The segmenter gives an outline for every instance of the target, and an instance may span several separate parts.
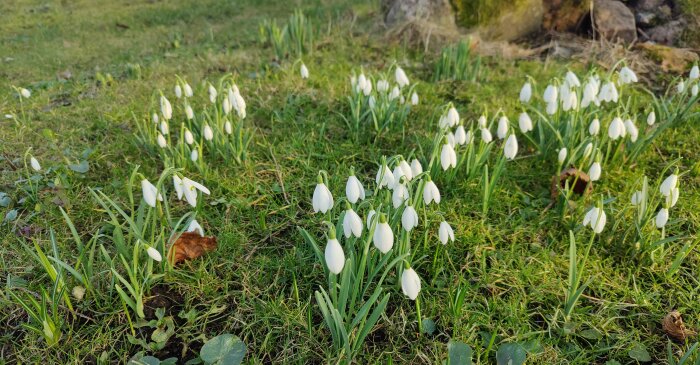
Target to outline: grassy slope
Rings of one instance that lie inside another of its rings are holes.
[[[30,87],[34,93],[27,106],[33,122],[24,128],[0,120],[2,190],[17,196],[13,182],[21,176],[5,161],[20,158],[30,145],[45,166],[58,165],[90,148],[91,170],[84,176],[72,176],[73,186],[66,194],[70,215],[85,235],[99,227],[103,217],[97,213],[85,189],[99,186],[114,195],[119,194],[132,167],[138,164],[153,177],[159,167],[158,161],[142,153],[132,140],[132,115],[147,115],[156,89],[171,90],[175,73],[195,81],[236,72],[256,131],[250,158],[244,166],[218,166],[206,180],[222,203],[199,212],[206,229],[220,237],[220,249],[167,278],[168,296],[180,303],[174,311],[196,309],[200,316],[193,325],[180,322],[172,345],[158,355],[182,356],[182,343],[190,343],[183,356],[189,359],[201,344],[198,334],[237,333],[248,345],[250,363],[325,363],[330,340],[311,295],[323,281],[319,264],[298,235],[295,226],[317,227],[309,202],[317,170],[331,171],[332,190],[339,195],[350,164],[369,177],[375,172],[374,162],[383,154],[405,153],[429,140],[434,107],[454,100],[466,117],[474,117],[486,106],[492,111],[501,106],[511,109],[524,74],[543,80],[562,71],[564,65],[489,60],[488,82],[476,84],[420,82],[422,101],[405,142],[398,136],[385,137],[375,146],[359,149],[348,140],[337,111],[343,110],[349,72],[361,66],[369,70],[382,69],[395,59],[405,65],[411,79],[429,80],[431,66],[419,55],[370,34],[379,32],[370,19],[374,8],[366,4],[352,5],[364,17],[352,24],[346,5],[321,1],[302,5],[323,31],[317,51],[305,60],[313,78],[300,85],[295,67],[271,63],[272,50],[260,48],[256,41],[258,22],[265,17],[284,18],[296,5],[254,1],[230,2],[221,0],[100,4],[86,0],[67,4],[11,0],[0,3],[0,77],[12,84]],[[627,351],[634,341],[645,343],[655,357],[662,356],[667,342],[658,323],[667,310],[679,307],[692,327],[698,315],[697,252],[690,255],[679,275],[668,281],[663,276],[664,267],[640,267],[612,234],[593,250],[588,271],[594,279],[574,318],[579,330],[595,328],[603,337],[596,339],[562,335],[557,323],[547,324],[563,303],[567,262],[566,228],[552,211],[546,211],[550,168],[538,169],[533,159],[522,159],[507,170],[490,217],[482,224],[480,212],[480,192],[475,181],[462,182],[444,190],[446,218],[456,227],[457,244],[448,247],[449,269],[424,286],[424,315],[437,321],[439,335],[416,338],[414,307],[397,292],[393,297],[385,318],[368,343],[362,363],[392,359],[398,363],[435,363],[445,358],[447,339],[457,338],[479,349],[485,335],[496,332],[498,343],[539,339],[544,351],[532,357],[531,363],[602,363],[612,358],[628,363]],[[0,299],[0,319],[7,330],[0,333],[0,351],[7,362],[85,363],[106,350],[113,361],[124,361],[140,348],[127,342],[128,324],[119,306],[108,313],[91,312],[87,303],[82,310],[94,320],[79,321],[58,349],[46,350],[43,341],[18,327],[25,317],[4,295]],[[609,174],[598,189],[623,198],[630,196],[631,183],[645,172],[654,177],[668,159],[681,155],[690,174],[682,182],[682,198],[674,215],[682,220],[674,231],[694,236],[699,219],[697,134],[693,120],[677,130],[669,131],[637,167]],[[61,238],[69,237],[53,200],[59,192],[43,191],[44,212],[34,216],[28,208],[14,226],[0,227],[2,275],[22,276],[34,288],[45,281],[42,272],[20,248],[15,230],[27,225],[37,229],[33,236],[46,246],[48,226],[56,227]],[[467,306],[460,316],[453,318],[447,312],[447,292],[461,286],[467,290]],[[15,109],[17,102],[9,87],[0,89],[0,109]],[[115,85],[97,88],[94,78],[96,70],[114,75]],[[142,80],[129,77],[127,63],[141,64]],[[424,279],[434,277],[428,263],[418,270]],[[57,82],[56,74],[70,69],[73,78]],[[60,250],[67,255],[73,250],[66,238]],[[46,138],[44,128],[52,130],[55,138]],[[298,298],[291,284],[296,277]]]

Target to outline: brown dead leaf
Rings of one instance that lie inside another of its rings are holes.
[[[184,232],[179,236],[170,249],[168,255],[170,262],[174,265],[186,260],[198,258],[208,252],[217,249],[217,238],[213,236],[209,237],[202,236],[196,232]]]
[[[552,181],[551,189],[550,191],[552,200],[555,200],[559,194],[559,191],[565,187],[567,182],[572,189],[574,193],[582,195],[591,191],[592,189],[592,184],[589,184],[590,178],[586,173],[574,168],[567,168],[558,176],[553,176]]]
[[[696,334],[695,332],[686,328],[682,319],[681,313],[677,310],[673,310],[665,316],[662,322],[662,327],[665,332],[672,338],[678,341],[684,341],[688,336],[692,336]]]

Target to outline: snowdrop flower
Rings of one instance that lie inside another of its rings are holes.
[[[597,118],[593,120],[589,126],[589,131],[590,135],[597,135],[599,132],[600,128],[600,124],[599,119],[597,119]]]
[[[167,146],[167,142],[164,136],[160,133],[158,133],[157,140],[157,144],[162,148],[166,148]]]
[[[153,113],[152,116],[152,120],[155,125],[158,125],[159,123],[159,118],[157,113]]]
[[[599,90],[597,85],[594,81],[590,81],[585,85],[581,102],[581,108],[586,108],[592,103],[597,103],[597,97]]]
[[[185,108],[185,110],[186,116],[188,120],[192,120],[194,117],[194,113],[192,107],[189,105],[188,104]]]
[[[566,74],[565,79],[567,84],[572,87],[580,87],[581,85],[579,80],[575,73],[571,72],[573,71],[568,71]]]
[[[454,236],[454,232],[452,228],[446,221],[442,221],[439,228],[439,239],[442,244],[445,245],[450,241],[454,242],[455,238]]]
[[[405,184],[405,178],[402,178],[398,184],[396,184],[392,194],[392,199],[393,207],[396,208],[400,207],[404,202],[408,200],[410,196],[409,191]]]
[[[174,91],[177,98],[181,98],[182,96],[182,89],[180,85],[178,84],[176,84],[175,88],[174,86]]]
[[[403,69],[399,66],[398,65],[395,71],[395,76],[396,82],[401,88],[408,85],[409,81],[407,76]]]
[[[198,160],[199,154],[198,150],[197,149],[193,149],[191,152],[190,158],[192,162],[196,162]]]
[[[487,120],[485,116],[483,115],[481,115],[478,120],[478,124],[480,128],[486,128],[487,126]]]
[[[402,158],[401,158],[397,166],[401,171],[402,175],[406,177],[407,181],[411,181],[413,177],[413,172],[410,165]],[[396,172],[395,170],[395,174],[396,176]]]
[[[183,186],[181,188],[186,201],[193,207],[196,207],[197,203],[197,190],[198,190],[205,194],[209,195],[210,191],[203,185],[188,178],[184,177],[181,181]]]
[[[567,148],[565,147],[563,148],[561,148],[558,153],[558,162],[560,165],[563,164],[566,159],[568,152]]]
[[[458,145],[463,145],[467,143],[467,134],[464,127],[460,124],[455,131],[454,135],[455,143]]]
[[[683,93],[685,90],[685,81],[682,79],[681,79],[678,84],[677,87],[677,92],[679,93]]]
[[[37,171],[37,172],[41,170],[41,166],[37,159],[35,157],[31,156],[30,159],[30,164],[33,170]]]
[[[190,145],[194,143],[194,137],[190,130],[186,129],[184,133],[184,137],[185,141],[188,145]]]
[[[156,187],[146,179],[143,179],[141,182],[142,192],[143,198],[146,203],[150,206],[155,208],[157,199],[159,201],[163,201],[162,195],[158,191]]]
[[[625,137],[625,126],[621,119],[619,117],[615,117],[617,118],[614,118],[610,125],[608,129],[608,135],[612,140],[616,140],[621,137]]]
[[[419,98],[416,92],[414,91],[411,96],[411,105],[413,105],[414,106],[419,104]]]
[[[337,275],[341,272],[344,266],[345,260],[345,256],[342,248],[339,242],[336,237],[335,232],[331,231],[325,250],[324,256],[325,258],[326,264],[330,272]]]
[[[546,108],[546,113],[549,115],[553,115],[557,112],[558,106],[557,102],[555,101],[553,102],[547,103]]]
[[[566,95],[566,100],[565,98],[562,102],[563,111],[576,110],[578,106],[578,97],[576,92],[574,91],[569,91]]]
[[[657,214],[655,220],[655,224],[658,229],[663,228],[667,224],[669,217],[669,213],[668,209],[664,208],[661,208]]]
[[[413,177],[417,176],[423,172],[422,166],[419,160],[414,158],[411,162],[411,170]]]
[[[590,209],[584,217],[583,224],[585,226],[590,226],[594,233],[598,234],[602,232],[604,228],[606,221],[606,214],[602,208],[592,207],[594,208]]]
[[[454,149],[450,143],[446,140],[442,147],[441,154],[441,165],[444,171],[451,167],[454,168],[456,167],[457,159]]]
[[[558,91],[556,87],[552,84],[548,85],[544,92],[543,97],[544,102],[549,104],[558,102],[557,101],[558,95]]]
[[[642,202],[643,198],[643,193],[640,191],[636,191],[631,197],[631,205],[636,206]]]
[[[241,119],[245,119],[246,115],[246,103],[240,93],[239,89],[234,85],[229,89],[228,98],[229,102],[232,108],[236,111],[238,115]]]
[[[440,203],[441,197],[440,193],[437,187],[430,177],[431,176],[427,176],[427,181],[424,186],[424,190],[423,194],[424,202],[426,206],[435,201],[436,205]]]
[[[211,127],[207,124],[205,124],[205,126],[203,128],[203,134],[204,138],[208,141],[211,141],[213,138],[213,131]]]
[[[590,142],[585,146],[583,154],[583,158],[587,158],[591,155],[593,148],[593,144],[594,143]]]
[[[148,246],[146,251],[147,251],[148,256],[155,261],[160,262],[162,261],[162,256],[158,250],[153,247],[149,246]]]
[[[23,99],[24,97],[25,99],[30,98],[31,94],[31,93],[28,89],[24,88],[20,88],[19,91],[19,93]]]
[[[165,120],[170,120],[172,117],[172,107],[169,101],[165,96],[161,96],[160,100],[161,112],[162,115]]]
[[[482,128],[481,131],[481,138],[483,142],[487,144],[491,142],[493,138],[491,132],[486,128]]]
[[[457,145],[456,144],[455,135],[450,131],[448,131],[446,135],[447,143],[453,147]]]
[[[631,69],[626,66],[619,71],[619,84],[621,85],[638,82],[638,79],[636,75]]]
[[[631,142],[635,142],[638,138],[638,130],[631,119],[627,119],[624,124],[625,126],[626,133],[630,134],[630,138]]]
[[[319,173],[317,184],[313,194],[312,200],[312,204],[314,213],[320,212],[325,214],[327,212],[333,207],[334,202],[333,197],[330,191],[325,184],[321,175]]]
[[[345,237],[348,238],[352,235],[358,238],[361,236],[363,228],[362,220],[356,212],[350,207],[349,203],[346,202],[347,206],[343,220],[343,229]]]
[[[415,209],[411,205],[407,205],[403,212],[401,220],[403,229],[407,232],[409,232],[418,225],[418,215]]]
[[[368,101],[370,109],[374,110],[376,105],[376,100],[374,96],[375,95],[370,95]]]
[[[351,170],[351,174],[348,178],[346,185],[346,196],[349,202],[355,204],[359,200],[365,200],[365,191],[361,183],[354,173],[354,170]]]
[[[372,209],[368,212],[367,219],[367,225],[368,229],[371,229],[372,225],[372,220],[375,216],[376,215],[376,211],[373,209]]]
[[[178,199],[181,200],[183,196],[184,192],[184,185],[181,178],[177,175],[173,175],[173,183],[177,196]]]
[[[691,95],[693,96],[697,96],[698,92],[699,92],[698,85],[697,83],[693,85],[691,89]]]
[[[399,98],[400,94],[400,90],[399,90],[398,86],[394,86],[394,87],[391,92],[389,96],[389,100],[393,100],[397,98]]]
[[[506,142],[504,146],[504,155],[508,160],[512,160],[516,156],[518,149],[518,143],[515,134],[511,134],[506,141]]]
[[[389,88],[389,84],[387,80],[381,79],[382,80],[378,80],[376,84],[377,91],[382,93],[386,92]]]
[[[379,221],[375,229],[373,237],[373,241],[374,245],[380,252],[385,254],[392,249],[394,241],[394,236],[390,226],[387,222],[387,218],[385,214],[381,213],[379,217]]]
[[[590,181],[595,181],[599,180],[601,176],[602,170],[601,166],[599,162],[594,162],[589,169],[588,176],[589,174]]]
[[[232,134],[232,125],[230,121],[226,120],[224,125],[224,129],[227,134]]]
[[[699,65],[694,65],[691,69],[689,76],[689,79],[694,80],[700,78],[700,68],[697,66]]]
[[[506,116],[502,116],[499,120],[497,130],[497,137],[501,140],[505,138],[508,132],[509,126],[509,121],[507,117]]]
[[[460,119],[459,114],[455,108],[454,107],[450,107],[447,114],[446,121],[447,126],[452,127],[456,126],[459,122]]]
[[[660,186],[660,191],[664,196],[668,197],[677,186],[678,180],[678,176],[675,174],[671,174],[664,180]]]
[[[208,90],[210,102],[213,104],[216,102],[216,99],[218,95],[218,93],[215,87],[210,83],[208,86]]]
[[[677,186],[676,188],[672,189],[670,195],[666,197],[666,202],[669,207],[674,207],[676,204],[678,200],[679,196],[679,189]]]
[[[649,126],[653,126],[656,120],[656,116],[654,111],[652,110],[648,115],[647,119],[647,123]]]
[[[160,128],[161,134],[165,135],[169,133],[169,129],[168,125],[166,121],[162,121],[160,124]]]
[[[187,232],[195,232],[199,234],[200,236],[204,236],[204,231],[202,227],[196,220],[192,220],[189,225],[187,229]]]
[[[300,74],[302,79],[308,79],[309,77],[309,71],[307,67],[304,63],[302,63],[300,69]]]
[[[189,84],[187,83],[185,83],[184,88],[184,92],[186,97],[192,97],[193,95],[193,91]]]
[[[403,271],[401,278],[401,285],[403,293],[411,300],[415,300],[420,292],[421,288],[421,282],[419,277],[415,271],[411,268],[408,268]]]
[[[529,103],[532,93],[532,87],[529,81],[527,81],[522,87],[520,91],[519,98],[520,102],[523,103]]]
[[[532,121],[528,114],[524,112],[519,115],[519,121],[518,119],[519,127],[522,133],[526,133],[532,130],[533,130],[533,126]]]
[[[599,100],[607,102],[612,102],[617,103],[619,95],[614,83],[610,82],[604,84],[600,90],[598,98]]]
[[[385,163],[380,168],[377,173],[375,181],[379,189],[385,186],[392,190],[395,183],[394,177],[391,171]]]

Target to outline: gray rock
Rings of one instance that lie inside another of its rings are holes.
[[[593,17],[596,29],[601,37],[613,41],[620,39],[626,42],[633,42],[637,37],[635,18],[631,10],[620,1],[616,0],[594,0]]]
[[[681,35],[683,31],[686,23],[682,20],[675,20],[662,25],[657,26],[652,28],[647,31],[649,38],[652,41],[660,44],[671,45],[675,44]]]
[[[641,11],[654,11],[660,6],[663,4],[663,0],[639,0],[636,5],[636,8]]]
[[[381,6],[387,25],[391,26],[406,22],[421,21],[430,22],[443,27],[455,27],[455,18],[449,0],[381,0]]]

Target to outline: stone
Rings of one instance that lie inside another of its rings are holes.
[[[544,2],[545,8],[545,12],[543,20],[543,28],[550,31],[565,32],[569,32],[576,31],[582,21],[589,13],[591,0],[550,0]]]
[[[384,16],[385,23],[390,26],[398,25],[402,23],[419,21],[422,22],[429,22],[441,27],[450,28],[455,28],[455,18],[449,0],[381,0],[381,6]]]
[[[682,34],[685,28],[685,22],[682,20],[675,20],[662,25],[657,26],[650,29],[646,32],[650,40],[657,43],[667,45],[672,45],[676,43],[676,42]]]
[[[654,11],[663,4],[664,0],[639,0],[636,5],[636,8],[641,11]]]
[[[650,27],[656,24],[658,19],[657,15],[655,13],[651,12],[640,12],[636,13],[635,18],[636,24],[640,27],[645,28]]]
[[[601,37],[613,41],[618,40],[622,40],[626,42],[632,42],[636,40],[637,36],[635,18],[631,10],[623,3],[617,0],[595,0],[593,10],[593,17],[596,29]]]
[[[524,37],[541,29],[544,13],[544,9],[543,0],[522,0],[514,2],[514,5],[503,11],[496,17],[481,25],[476,28],[477,33],[488,40],[513,41]]]
[[[649,42],[645,42],[638,45],[638,48],[643,50],[654,60],[660,64],[661,68],[665,71],[670,71],[680,73],[684,73],[695,63],[697,63],[700,58],[698,54],[688,49],[677,48],[660,45]]]

